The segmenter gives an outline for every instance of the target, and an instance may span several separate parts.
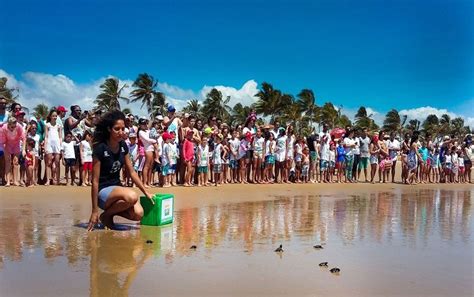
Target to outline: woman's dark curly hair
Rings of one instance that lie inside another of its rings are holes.
[[[117,110],[108,112],[101,117],[99,122],[97,123],[93,137],[93,147],[101,143],[106,143],[110,137],[110,131],[117,121],[121,120],[125,121],[125,116],[123,112]]]

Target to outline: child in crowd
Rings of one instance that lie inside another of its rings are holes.
[[[336,149],[336,160],[337,178],[337,182],[340,183],[342,182],[342,178],[344,174],[345,153],[345,150],[341,140],[339,140],[338,143],[338,145]]]
[[[265,152],[265,157],[266,171],[265,176],[266,182],[273,183],[274,181],[273,173],[274,169],[275,161],[275,152],[276,142],[274,138],[274,134],[270,132],[267,137],[269,139],[266,141]]]
[[[456,183],[457,182],[458,172],[458,163],[457,161],[458,157],[455,146],[454,145],[451,151],[451,161],[452,165],[451,176],[451,181],[452,183]]]
[[[169,168],[170,182],[171,186],[175,186],[176,184],[176,171],[179,155],[178,147],[176,143],[176,139],[174,131],[169,134],[171,135],[170,146],[171,157],[170,160],[170,170]]]
[[[192,130],[188,130],[186,134],[186,137],[183,143],[183,155],[186,168],[185,174],[184,185],[185,186],[187,187],[192,186],[192,178],[194,161],[194,155],[195,157],[194,151],[193,136],[193,132]]]
[[[235,129],[232,136],[233,138],[230,142],[229,140],[230,154],[230,164],[229,164],[231,172],[231,182],[234,183],[238,183],[239,181],[239,169],[238,171],[239,165],[238,167],[239,161],[239,149],[240,145],[239,132]]]
[[[34,149],[35,151],[35,140],[30,138],[28,138],[26,142],[25,164],[26,166],[26,178],[27,176],[26,185],[27,187],[31,187],[34,186],[35,182],[34,173],[34,169],[36,164]]]
[[[240,182],[243,183],[248,184],[246,175],[247,165],[248,160],[247,157],[247,151],[249,151],[251,145],[252,137],[251,133],[247,132],[244,137],[244,138],[241,139],[239,149],[239,168]]]
[[[421,156],[420,169],[420,177],[421,183],[426,183],[428,180],[429,167],[428,160],[429,152],[427,147],[426,146],[426,141],[422,141],[421,146],[419,149],[419,152]]]
[[[263,177],[263,173],[262,166],[264,163],[264,152],[265,140],[262,134],[262,129],[258,128],[255,136],[253,142],[254,151],[253,162],[253,178],[254,182],[259,183],[263,183],[264,178]]]
[[[201,143],[198,147],[198,175],[199,173],[198,180],[198,186],[207,186],[208,177],[207,176],[208,172],[209,156],[209,149],[208,140],[207,136],[203,135],[201,139]]]
[[[89,131],[85,131],[83,139],[80,144],[80,154],[83,168],[82,169],[82,175],[83,185],[86,186],[90,186],[92,181],[91,179],[92,177],[92,150],[91,146],[92,136]]]
[[[61,150],[62,156],[62,162],[65,167],[65,172],[66,184],[70,183],[69,182],[69,177],[71,178],[70,185],[74,185],[75,177],[75,165],[76,163],[75,152],[74,148],[76,144],[76,142],[72,140],[73,138],[72,132],[68,131],[65,135],[65,140],[62,144]]]
[[[222,160],[222,183],[227,184],[228,182],[228,177],[229,159],[230,155],[229,157],[230,150],[227,138],[223,135],[224,137],[222,141],[222,148],[223,152],[222,155],[224,156],[225,154],[225,158],[223,157]]]
[[[301,174],[302,180],[304,183],[308,183],[309,180],[308,176],[310,164],[310,161],[309,148],[305,146],[302,152],[302,169]]]
[[[452,165],[452,161],[451,152],[447,151],[444,157],[444,172],[446,183],[451,183]]]
[[[464,157],[464,152],[461,150],[459,150],[458,159],[457,157],[458,167],[458,182],[461,183],[466,183],[464,174],[465,170]]]
[[[438,183],[439,181],[439,154],[439,149],[437,148],[432,148],[430,152],[429,158],[430,162],[429,183]]]
[[[135,171],[138,171],[138,158],[139,160],[138,151],[137,136],[135,132],[131,132],[133,133],[129,133],[128,140],[128,144],[130,160],[132,164],[134,167]],[[133,186],[133,183],[130,175],[126,175],[126,181],[125,181],[127,186]]]
[[[40,161],[39,156],[40,158],[40,136],[37,132],[37,123],[33,121],[30,124],[29,133],[28,131],[27,139],[31,139],[33,140],[35,144],[33,152],[34,157],[35,161],[35,164],[33,172],[33,177],[34,185],[38,184],[37,178],[38,180],[38,170]]]
[[[303,154],[304,140],[305,139],[300,137],[297,141],[295,145],[295,158],[294,158],[296,170],[296,182],[299,183],[302,181],[302,162]]]
[[[336,151],[335,144],[333,143],[330,144],[329,159],[329,166],[328,170],[329,180],[330,183],[333,183],[333,177],[335,172],[336,156]]]
[[[161,160],[161,171],[163,178],[163,187],[166,188],[171,186],[170,183],[170,176],[169,172],[172,155],[170,142],[171,136],[168,132],[166,132],[162,134],[163,144]]]
[[[46,172],[47,180],[45,185],[55,184],[59,184],[60,180],[60,154],[62,145],[63,135],[63,129],[60,123],[61,119],[58,120],[58,115],[57,111],[53,109],[50,112],[47,117],[47,122],[45,128],[45,137],[44,144],[45,142],[46,164]]]
[[[213,157],[213,169],[215,186],[219,186],[221,183],[222,163],[222,156],[223,150],[221,142],[222,142],[223,136],[219,133],[215,139],[215,144],[212,159]]]

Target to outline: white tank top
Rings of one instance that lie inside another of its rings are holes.
[[[57,124],[53,126],[49,121],[46,125],[48,128],[48,142],[59,142],[60,138],[59,136],[59,132],[60,126],[56,123]]]

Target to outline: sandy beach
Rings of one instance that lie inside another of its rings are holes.
[[[141,226],[122,219],[117,220],[126,231],[97,230],[88,234],[84,228],[90,214],[90,188],[61,186],[0,189],[0,221],[0,296],[128,296],[349,296],[472,296],[473,226],[472,185],[434,185],[360,184],[249,185],[227,185],[219,187],[151,189],[152,191],[175,194],[174,224],[161,227]],[[324,262],[341,269],[340,275],[334,275],[317,264]],[[285,251],[279,255],[273,251],[280,243]],[[314,250],[313,244],[323,244],[324,250]],[[188,249],[192,245],[198,246],[195,251]]]

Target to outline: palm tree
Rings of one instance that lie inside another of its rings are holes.
[[[457,136],[457,137],[461,137],[469,132],[464,129],[468,127],[464,127],[464,119],[460,117],[457,117],[451,120],[451,134]]]
[[[107,78],[103,84],[100,87],[102,91],[97,97],[95,101],[93,101],[97,104],[97,108],[103,111],[116,110],[121,110],[120,105],[120,99],[126,101],[128,104],[129,99],[121,95],[123,90],[129,86],[126,84],[119,86],[119,80],[116,78]]]
[[[141,109],[146,106],[148,114],[152,114],[153,110],[153,105],[164,105],[165,101],[165,95],[162,93],[157,91],[156,88],[158,84],[158,80],[156,80],[150,75],[146,73],[138,74],[138,76],[132,85],[135,89],[131,92],[132,102],[142,101]]]
[[[9,79],[5,77],[1,77],[0,80],[0,95],[1,95],[6,98],[7,104],[11,104],[11,103],[15,102],[18,97],[18,93],[19,89],[17,88],[8,88],[6,85],[8,80]]]
[[[440,128],[439,132],[444,135],[446,135],[450,133],[452,129],[451,128],[451,119],[449,115],[447,114],[443,114],[439,120]]]
[[[122,108],[122,113],[126,114],[125,115],[129,114],[133,114],[131,109],[129,108],[124,108],[123,110]]]
[[[430,135],[435,136],[438,134],[439,128],[439,121],[438,117],[434,114],[431,114],[427,116],[422,125],[423,129],[425,133]]]
[[[400,115],[396,109],[390,109],[392,110],[388,111],[385,117],[383,124],[383,130],[387,131],[388,132],[393,132],[400,131],[404,124],[404,121],[402,124],[402,120],[400,116]],[[406,120],[406,116],[404,116],[405,122]]]
[[[276,116],[280,116],[288,105],[292,103],[292,97],[286,94],[282,94],[280,90],[274,89],[272,85],[263,81],[261,89],[256,95],[259,99],[255,106],[256,112],[265,116],[271,115],[271,121],[273,121]]]
[[[213,88],[206,96],[206,98],[203,103],[202,111],[205,117],[214,116],[222,119],[225,122],[229,120],[230,116],[230,112],[231,108],[228,105],[231,96],[227,96],[224,100],[222,93],[218,89]]]
[[[334,128],[336,125],[337,120],[339,116],[339,111],[337,110],[336,109],[332,103],[326,102],[322,107],[320,111],[320,115],[319,122],[320,125],[324,123],[329,125],[330,128]]]
[[[411,132],[412,133],[419,130],[421,122],[420,121],[416,119],[411,119],[413,120],[409,120],[409,121],[405,128]]]
[[[366,128],[370,129],[371,124],[371,120],[369,114],[368,116],[367,111],[365,107],[363,106],[361,106],[355,115],[355,126],[358,128]]]
[[[247,118],[254,108],[254,106],[244,106],[239,101],[232,109],[232,114],[230,122],[232,126],[239,124],[243,124],[246,122]]]
[[[301,121],[302,119],[302,114],[301,107],[298,103],[293,100],[291,101],[293,102],[288,105],[287,105],[281,118],[281,121],[287,124],[291,124],[294,127],[295,131],[300,131],[300,129],[302,125]]]
[[[201,112],[202,107],[197,99],[193,99],[188,101],[186,106],[184,107],[182,111],[188,113],[189,113],[197,117],[200,117],[202,113]]]
[[[38,118],[45,120],[50,110],[48,106],[46,104],[42,103],[40,104],[39,104],[33,108],[33,115]]]
[[[304,113],[304,114],[303,118],[308,121],[308,125],[312,127],[312,120],[317,117],[318,113],[319,113],[319,109],[315,102],[316,98],[312,90],[308,89],[304,89],[298,94],[298,98],[297,103],[300,109],[300,111]]]

